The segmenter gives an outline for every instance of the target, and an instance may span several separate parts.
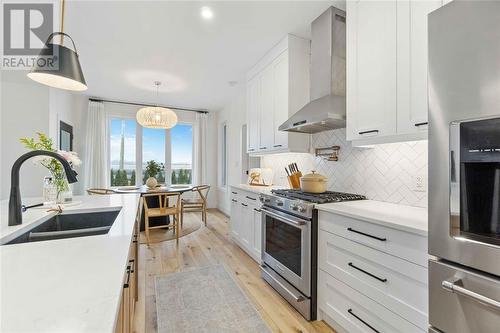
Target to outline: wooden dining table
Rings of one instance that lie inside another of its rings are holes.
[[[136,187],[134,186],[127,186],[121,187],[114,189],[115,192],[124,194],[127,193],[136,193],[142,195],[146,194],[159,193],[157,194],[165,193],[169,193],[178,192],[182,194],[186,192],[192,191],[195,186],[193,185],[159,185],[153,189],[149,188],[145,185]],[[151,227],[170,224],[170,219],[168,215],[164,217],[151,217],[149,221]],[[159,207],[159,200],[155,197],[144,197],[147,201],[148,207],[155,208]],[[143,206],[141,214],[140,231],[144,231],[144,208]]]

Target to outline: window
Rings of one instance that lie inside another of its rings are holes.
[[[171,184],[192,184],[192,170],[193,148],[193,136],[192,125],[188,124],[179,124],[170,130],[171,134]]]
[[[162,129],[143,128],[142,131],[142,184],[144,184],[149,177],[155,177],[160,184],[165,184],[165,168],[166,134],[166,130]],[[155,169],[159,170],[155,175],[149,173],[151,169]]]
[[[226,187],[227,185],[227,125],[225,122],[221,127],[221,135],[220,133],[221,141],[221,159],[220,163],[221,167],[220,172],[220,184],[218,184],[222,187]]]
[[[123,119],[113,118],[111,119],[110,134],[110,162],[111,166],[110,175],[110,182],[111,186],[122,186],[135,185],[136,181],[136,130],[136,124],[135,120],[129,119]]]
[[[175,184],[192,184],[193,176],[193,125],[179,122],[174,128],[168,130],[144,128],[137,124],[135,119],[110,117],[109,143],[110,151],[110,183],[112,187],[142,185],[150,175],[149,171],[154,170],[156,178],[160,184],[168,183]]]

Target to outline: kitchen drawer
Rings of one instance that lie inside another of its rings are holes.
[[[336,214],[320,211],[319,214],[319,225],[320,229],[371,247],[387,253],[407,260],[427,268],[427,237],[387,227],[381,225]]]
[[[423,267],[409,262],[325,231],[319,231],[319,268],[406,319],[424,330],[428,328],[428,298],[427,269]]]
[[[338,325],[346,331],[350,333],[372,333],[376,332],[385,333],[423,333],[424,331],[377,303],[321,270],[319,270],[318,283],[318,308],[330,318],[323,318],[336,329],[339,330]],[[334,322],[328,319],[331,318]]]

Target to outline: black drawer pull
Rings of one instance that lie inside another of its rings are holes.
[[[280,144],[279,145],[275,145],[273,146],[274,148],[281,147],[283,146]]]
[[[248,205],[244,203],[241,203],[241,205],[247,207]]]
[[[237,195],[237,192],[232,191],[231,193]]]
[[[385,283],[388,280],[385,278],[381,278],[360,268],[356,266],[351,262],[349,262],[348,265],[353,268],[361,272],[366,274],[367,275],[380,281]]]
[[[386,238],[382,238],[365,233],[348,227],[347,229],[348,231],[363,235],[367,237],[369,237],[380,241],[384,241],[388,240]]]
[[[232,198],[232,202],[239,202],[237,200],[233,199]]]
[[[367,130],[369,131],[364,131],[357,133],[360,135],[372,133],[377,133],[380,131],[378,130]]]
[[[381,332],[377,330],[365,321],[359,317],[359,316],[354,313],[352,309],[348,309],[348,313],[357,319],[372,330],[377,333],[379,333]]]
[[[129,266],[127,266],[127,280],[125,284],[124,283],[123,288],[129,288],[130,281],[131,267]]]
[[[258,199],[255,198],[251,198],[253,197],[246,196],[246,198],[254,201]]]
[[[262,149],[267,149],[267,147],[260,147],[259,149],[264,150]]]
[[[260,211],[262,210],[254,208],[254,211],[258,212],[262,212]]]
[[[256,149],[252,148],[249,148],[248,151],[254,151]]]
[[[417,127],[421,126],[428,125],[428,122],[420,122],[422,123],[417,123],[413,126]]]

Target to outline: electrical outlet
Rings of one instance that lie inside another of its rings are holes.
[[[424,192],[426,191],[427,183],[426,185],[427,179],[422,175],[418,175],[414,177],[413,186],[413,191],[418,192]]]

